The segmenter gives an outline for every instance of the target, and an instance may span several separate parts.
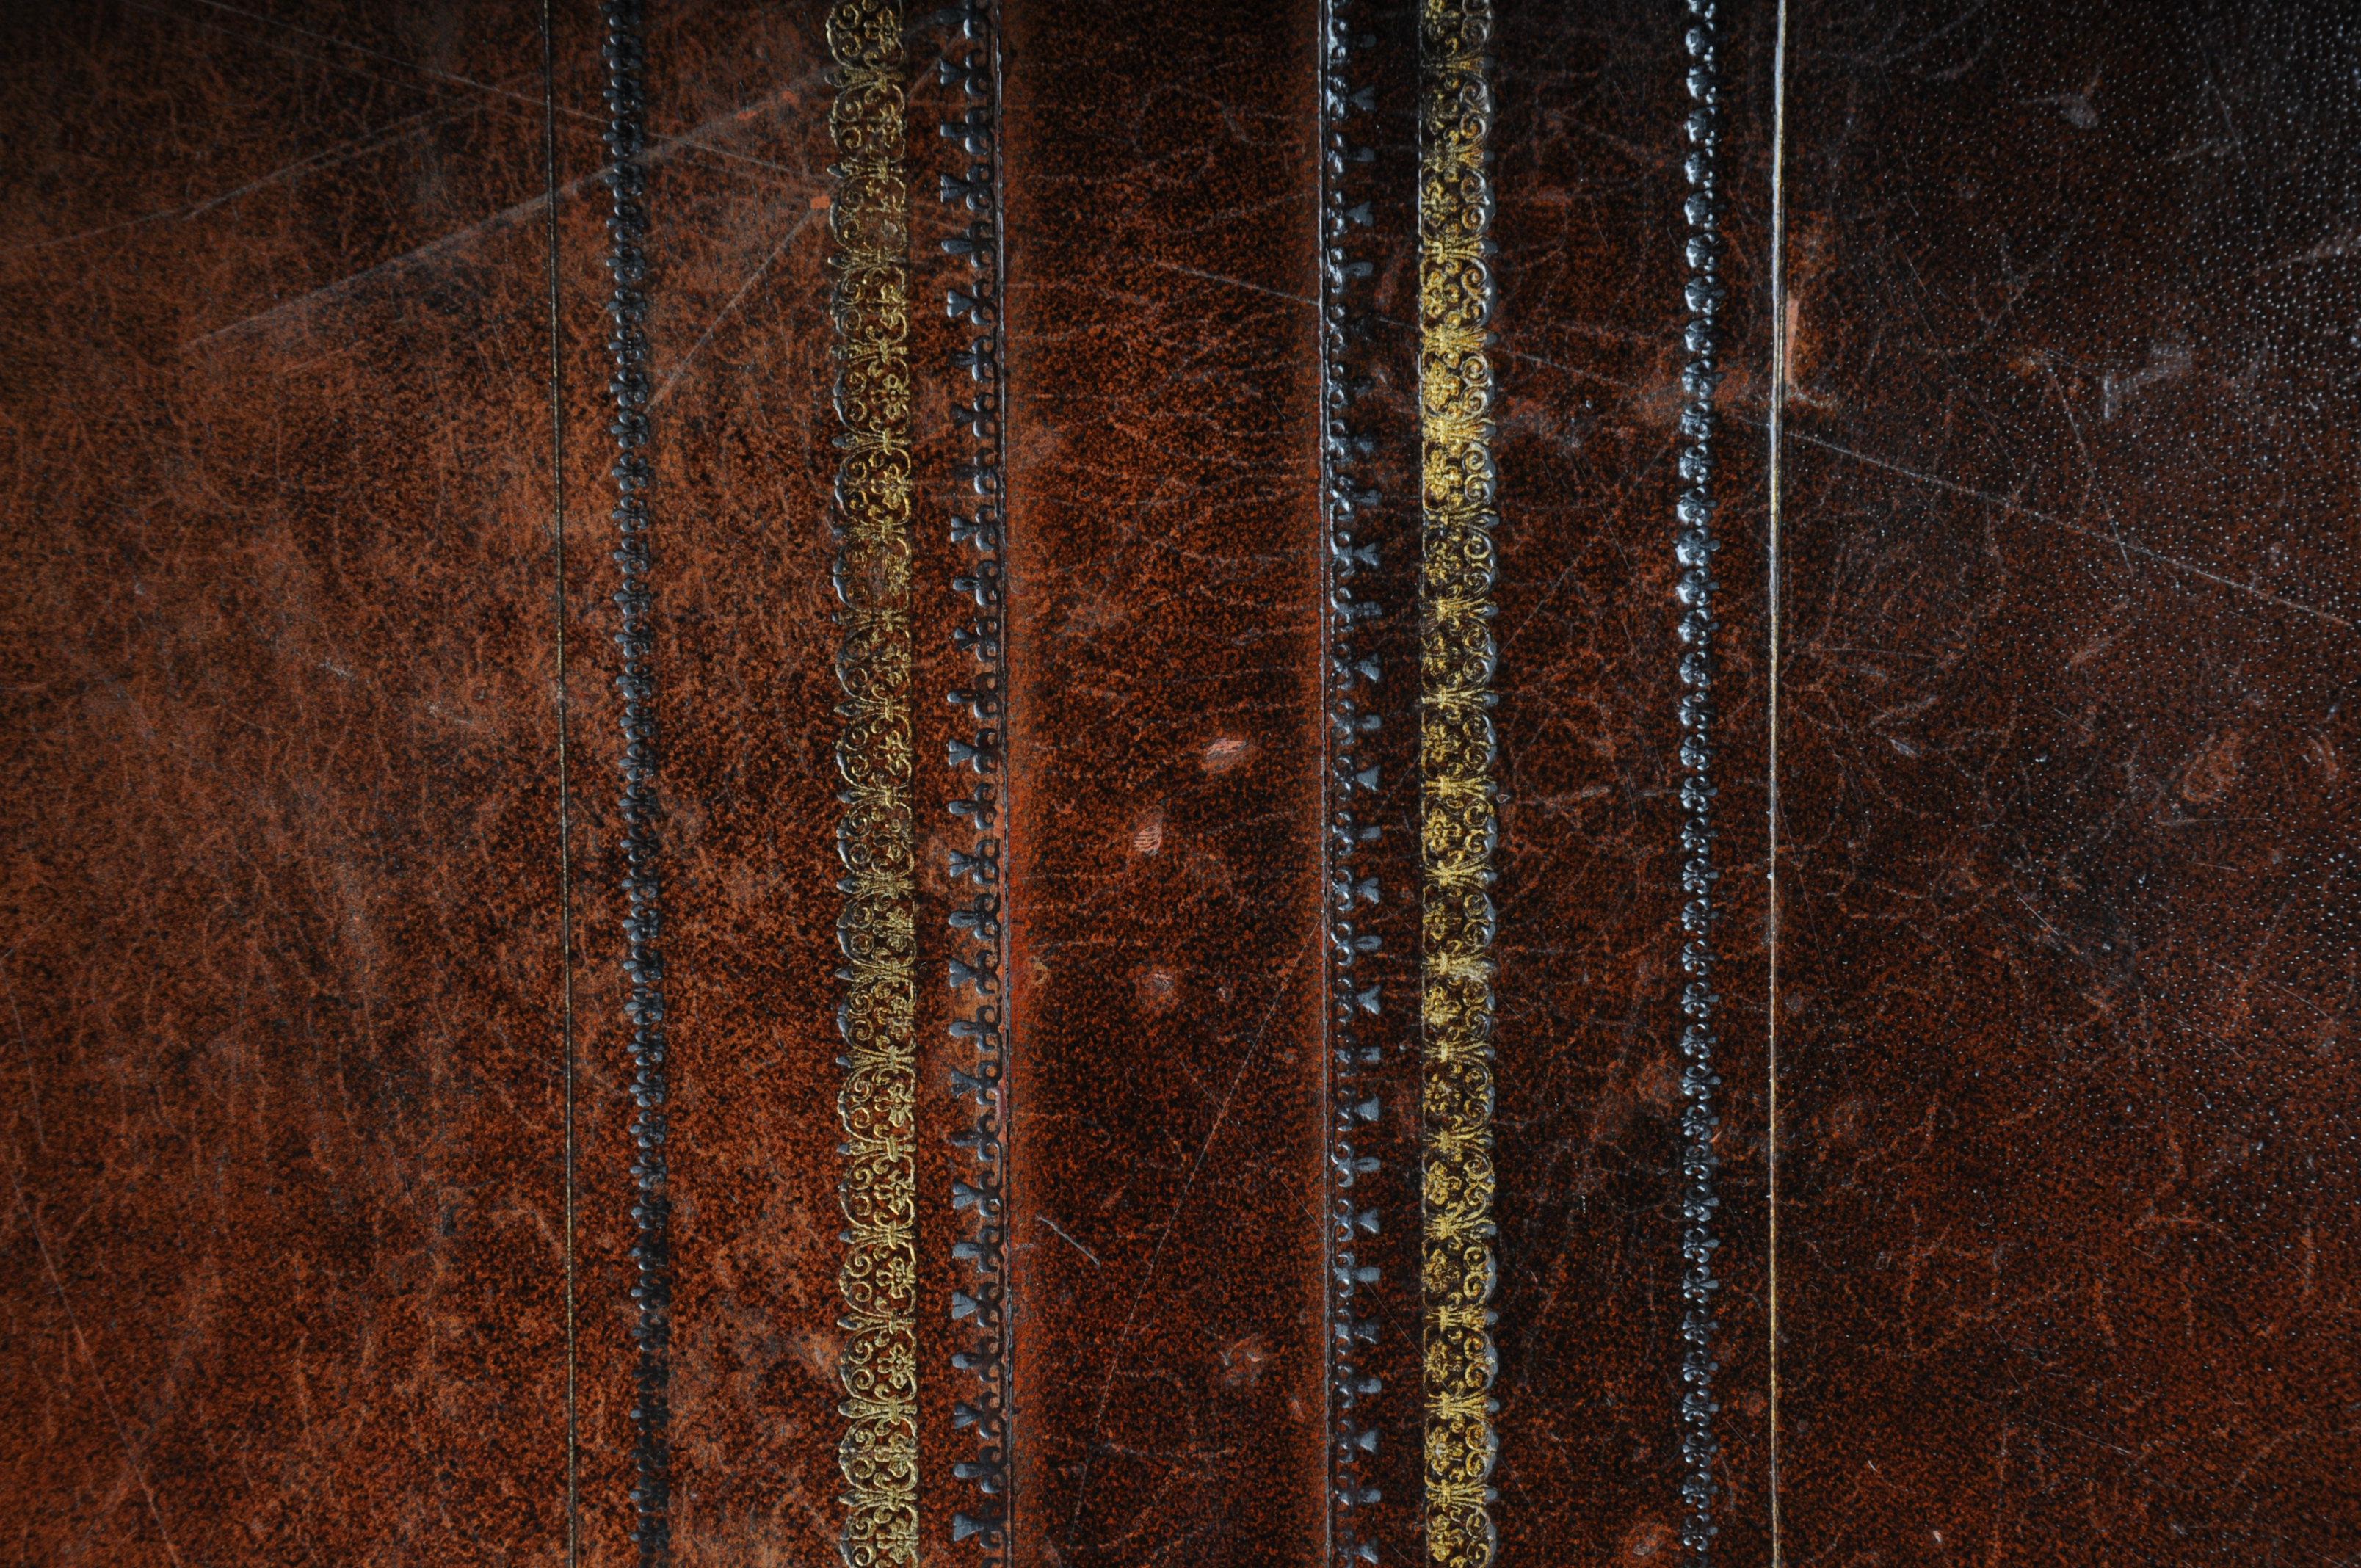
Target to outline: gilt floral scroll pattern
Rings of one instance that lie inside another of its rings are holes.
[[[1493,381],[1487,347],[1494,292],[1488,234],[1493,202],[1486,161],[1493,111],[1485,60],[1491,27],[1490,0],[1423,0],[1421,15],[1419,346],[1422,482],[1421,651],[1422,1147],[1424,1437],[1428,1560],[1445,1568],[1488,1568],[1496,1550],[1489,1481],[1496,1452],[1491,1298],[1494,1287],[1492,864],[1497,836],[1493,700],[1496,487],[1491,448]]]
[[[906,60],[901,7],[895,0],[838,0],[826,23],[836,91],[831,107],[830,295],[840,457],[834,493],[840,726],[835,750],[845,811],[839,824],[840,979],[842,1178],[839,1191],[847,1229],[839,1281],[844,1305],[840,1464],[847,1513],[840,1549],[849,1568],[905,1568],[917,1561],[917,1455],[914,866],[912,685],[909,201],[906,170]]]

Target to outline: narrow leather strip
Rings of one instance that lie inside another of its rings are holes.
[[[1486,1568],[1495,1553],[1489,1480],[1496,1453],[1490,1300],[1494,1285],[1492,860],[1497,830],[1491,689],[1496,652],[1492,627],[1497,510],[1492,454],[1492,374],[1486,346],[1493,301],[1488,235],[1492,202],[1487,162],[1492,114],[1485,56],[1491,30],[1489,0],[1425,0],[1422,19],[1419,325],[1423,493],[1421,676],[1422,1008],[1424,1055],[1422,1247],[1427,1545],[1429,1561],[1447,1568]]]

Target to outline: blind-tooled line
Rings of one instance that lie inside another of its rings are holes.
[[[669,1354],[672,1273],[669,1247],[668,1092],[657,778],[660,752],[655,723],[649,440],[650,362],[645,242],[648,224],[642,5],[640,0],[608,0],[604,8],[609,244],[611,380],[616,503],[620,672],[616,685],[622,698],[620,847],[623,858],[625,1014],[631,1025],[634,1221],[635,1363],[633,1529],[642,1568],[661,1568],[669,1559]]]
[[[531,95],[502,85],[449,72],[334,35],[303,27],[284,18],[226,4],[225,0],[188,0],[192,4],[266,25],[274,32],[301,36],[398,67],[440,85],[465,89],[497,104],[512,104],[529,110],[538,106]],[[645,138],[657,146],[685,146],[728,161],[759,167],[793,176],[800,171],[786,165],[755,158],[736,149],[699,140],[707,126],[728,123],[736,116],[725,116],[680,135]],[[594,120],[597,115],[568,106],[552,105],[554,112],[576,120]],[[242,40],[292,54],[271,37],[245,35]],[[181,13],[137,5],[179,20],[192,20]],[[350,71],[316,56],[296,56]],[[370,80],[387,81],[390,79],[371,75]]]
[[[345,296],[371,280],[449,258],[467,243],[524,223],[549,205],[551,195],[545,191],[394,256],[182,343],[183,350],[192,350],[231,334],[268,331],[318,302]],[[715,116],[691,128],[691,136],[713,127],[741,124],[751,114],[797,99],[801,84],[790,83],[777,92]],[[679,137],[649,136],[642,132],[640,163],[643,171],[666,163],[684,150],[700,150],[700,145]],[[608,180],[605,168],[559,187],[556,197],[562,202]]]
[[[1009,796],[1005,589],[1004,265],[1001,193],[999,34],[991,0],[961,0],[934,18],[948,28],[939,66],[939,80],[958,88],[965,106],[938,126],[952,165],[936,187],[941,203],[968,220],[940,248],[966,264],[966,276],[943,294],[948,318],[968,326],[946,369],[954,387],[964,374],[974,402],[953,401],[953,421],[965,434],[966,451],[955,465],[949,542],[956,556],[947,587],[972,611],[950,640],[975,661],[971,681],[945,696],[972,719],[972,739],[950,740],[946,764],[953,776],[971,775],[972,793],[946,802],[947,813],[971,829],[970,848],[950,853],[950,875],[972,892],[947,918],[958,956],[947,959],[947,981],[955,997],[949,1030],[966,1058],[950,1080],[955,1097],[974,1103],[973,1117],[950,1137],[972,1163],[946,1194],[964,1233],[953,1251],[973,1272],[951,1295],[952,1320],[972,1331],[950,1358],[952,1369],[973,1379],[954,1420],[973,1430],[974,1456],[954,1463],[953,1478],[972,1484],[977,1496],[950,1516],[952,1541],[973,1543],[987,1568],[1010,1559],[1013,1348],[1008,1301],[1009,1005],[1005,876]]]
[[[1781,1498],[1780,1379],[1779,1169],[1780,1113],[1778,1035],[1780,1014],[1780,711],[1782,639],[1782,446],[1787,370],[1786,289],[1784,272],[1784,176],[1787,18],[1787,0],[1779,0],[1773,56],[1773,115],[1771,217],[1772,365],[1768,417],[1768,527],[1766,587],[1768,628],[1767,774],[1766,1069],[1768,1483],[1772,1568],[1784,1568]]]
[[[1381,499],[1359,462],[1374,445],[1352,422],[1358,393],[1376,383],[1346,372],[1347,346],[1365,334],[1372,313],[1375,263],[1354,256],[1350,232],[1369,222],[1369,205],[1354,203],[1347,175],[1372,157],[1345,132],[1347,122],[1363,121],[1357,136],[1367,142],[1375,96],[1354,92],[1355,0],[1328,0],[1321,26],[1322,262],[1320,275],[1323,509],[1326,536],[1322,663],[1327,684],[1323,877],[1329,947],[1324,989],[1328,1036],[1324,1072],[1328,1109],[1324,1254],[1327,1299],[1329,1480],[1328,1556],[1334,1568],[1367,1568],[1379,1551],[1365,1512],[1384,1499],[1367,1469],[1381,1436],[1371,1408],[1383,1394],[1381,1380],[1366,1366],[1363,1351],[1378,1338],[1379,1315],[1362,1297],[1380,1284],[1380,1271],[1359,1249],[1381,1224],[1381,1212],[1355,1187],[1381,1166],[1356,1135],[1384,1114],[1368,1076],[1384,1063],[1382,987],[1356,966],[1382,950],[1382,937],[1356,921],[1356,912],[1381,897],[1378,877],[1359,858],[1379,841],[1380,769],[1358,748],[1381,728],[1374,696],[1381,668],[1355,633],[1379,608],[1358,580],[1380,558],[1369,527]]]

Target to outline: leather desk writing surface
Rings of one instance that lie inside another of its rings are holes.
[[[97,0],[12,16],[0,245],[10,516],[7,1268],[0,1277],[0,1557],[30,1563],[1294,1564],[2331,1563],[2356,1553],[2352,800],[2358,26],[2335,5],[1474,0],[413,4],[407,0]]]

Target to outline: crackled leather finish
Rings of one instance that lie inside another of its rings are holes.
[[[1777,9],[1725,1],[1719,610],[1720,1563],[2339,1562],[2361,1554],[2353,1043],[2361,25],[2327,0],[2126,8],[2074,0],[1787,0],[1784,274],[1772,253]],[[14,760],[1,947],[11,1089],[0,1144],[0,1558],[36,1563],[631,1564],[632,1238],[599,17],[596,5],[95,0],[12,14],[0,126]],[[1415,4],[1353,0],[1341,16],[1356,93],[1324,128],[1312,0],[1004,0],[1012,1558],[1026,1568],[1421,1561]],[[1678,608],[1671,593],[1684,322],[1681,3],[1498,0],[1491,79],[1499,486],[1496,1501],[1501,1564],[1679,1560]],[[845,1521],[828,308],[832,91],[818,0],[651,6],[647,27],[655,650],[674,1259],[670,1560],[684,1564],[833,1562]],[[935,71],[955,16],[908,6],[921,1560],[984,1562],[962,1241],[972,1060],[950,1035],[978,440],[961,240],[979,153],[939,126],[975,105]],[[1345,916],[1382,942],[1338,965],[1325,922],[1326,596],[1349,581],[1355,652],[1380,665]],[[1335,284],[1356,548],[1349,573],[1327,556],[1320,326],[1323,127],[1367,271]],[[1358,1266],[1340,1309],[1324,1240],[1342,1197]],[[1330,1008],[1384,1055],[1332,1078]],[[1786,339],[1773,604],[1773,327]]]
[[[2361,1387],[2356,1347],[2354,943],[2355,430],[2357,27],[2345,7],[2281,2],[2248,6],[1798,6],[1789,91],[1789,370],[1783,763],[1783,1504],[1787,1562],[2326,1562],[2361,1551],[2351,1412]]]
[[[1499,857],[1499,1465],[1501,1561],[1670,1562],[1678,1551],[1679,1244],[1679,801],[1674,516],[1684,311],[1683,16],[1673,5],[1503,6],[1498,49],[1499,345],[1501,848]],[[1719,1435],[1724,1449],[1721,1550],[1736,1562],[1767,1556],[1763,1058],[1763,667],[1772,48],[1768,19],[1732,11],[1722,56],[1726,348],[1715,477],[1719,539],[1719,817],[1721,1090]]]
[[[49,20],[9,111],[28,149],[5,267],[52,314],[11,313],[21,447],[13,502],[41,545],[18,584],[17,625],[51,628],[16,688],[27,807],[46,828],[17,850],[15,1002],[31,1084],[12,1144],[12,1225],[28,1260],[11,1294],[12,1543],[32,1561],[564,1560],[566,1531],[563,1058],[548,245],[538,7],[477,10],[458,30],[398,9],[320,7],[274,26],[225,12],[172,18],[114,7]],[[830,1531],[834,1490],[832,1069],[829,787],[796,737],[827,727],[826,371],[814,203],[826,144],[809,28],[746,6],[654,28],[659,559],[676,1049],[680,1271],[675,1536],[684,1563]],[[587,1562],[628,1555],[628,1229],[617,925],[601,204],[596,15],[576,6],[557,15],[559,300],[567,448],[577,1089],[581,1550]]]
[[[498,4],[440,14],[312,5],[272,26],[222,7],[20,6],[11,19],[4,279],[11,533],[6,986],[13,1068],[5,1146],[8,1268],[0,1277],[1,1556],[40,1563],[557,1562],[565,1536],[560,966],[548,367],[538,8]]]
[[[1166,10],[1103,5],[1010,7],[1005,140],[1008,190],[1015,1081],[1012,1241],[1017,1321],[1016,1560],[1028,1564],[1312,1564],[1323,1555],[1325,1429],[1322,1203],[1319,581],[1314,6],[1234,2]]]

